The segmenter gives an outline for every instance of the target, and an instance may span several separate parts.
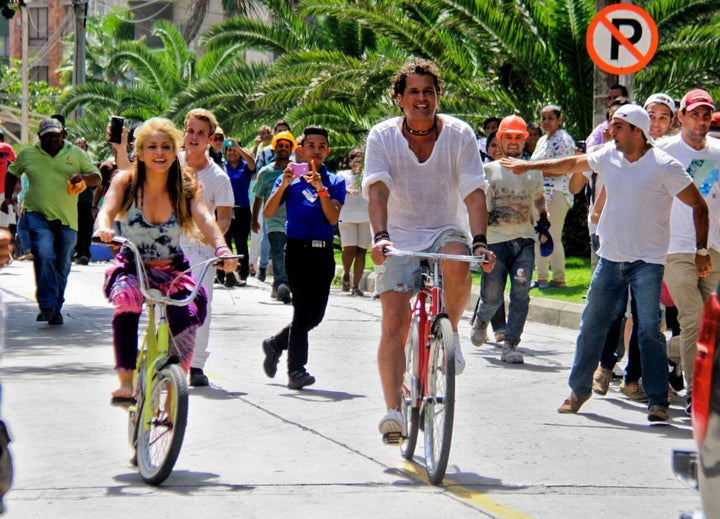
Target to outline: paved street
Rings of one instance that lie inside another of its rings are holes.
[[[383,446],[376,426],[384,411],[375,361],[381,308],[376,300],[346,296],[334,288],[324,323],[312,332],[309,369],[318,382],[302,392],[287,390],[283,367],[273,381],[262,374],[261,340],[289,322],[291,307],[269,300],[270,285],[251,278],[247,288],[216,288],[212,330],[212,353],[206,369],[213,386],[191,390],[189,424],[175,471],[160,489],[144,485],[129,463],[125,412],[109,405],[109,395],[115,384],[110,326],[112,308],[101,295],[103,264],[72,267],[62,327],[37,323],[31,262],[16,262],[0,272],[0,291],[9,308],[6,348],[0,366],[3,388],[2,410],[12,432],[17,479],[6,499],[9,518],[121,518],[153,513],[180,518],[359,518],[378,517],[609,518],[677,518],[680,512],[699,507],[699,497],[675,480],[670,465],[671,450],[693,448],[689,421],[677,396],[669,426],[648,426],[645,407],[622,398],[615,381],[607,397],[593,397],[578,416],[559,415],[556,409],[569,392],[566,383],[577,331],[536,322],[528,323],[521,346],[527,364],[509,367],[500,362],[500,349],[491,345],[475,349],[466,338],[464,349],[469,366],[459,378],[453,446],[443,487],[433,487],[426,482],[420,444],[414,464],[403,461],[396,447]],[[468,338],[468,319],[461,322],[461,337]]]

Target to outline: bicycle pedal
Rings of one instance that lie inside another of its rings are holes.
[[[388,445],[399,445],[404,442],[405,438],[400,432],[390,432],[383,434],[383,442]]]

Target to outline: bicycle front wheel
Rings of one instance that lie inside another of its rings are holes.
[[[427,474],[430,482],[436,485],[442,482],[448,463],[452,437],[455,397],[455,355],[452,329],[449,319],[443,315],[436,319],[433,325],[423,414],[424,426],[425,461]]]
[[[405,424],[407,436],[400,446],[401,454],[406,460],[412,460],[416,446],[419,426],[419,405],[418,395],[421,388],[418,382],[418,360],[419,326],[417,317],[413,316],[411,320],[405,346],[405,370],[403,378],[401,410]]]
[[[148,423],[139,424],[139,435],[137,443],[137,456],[138,468],[142,478],[148,484],[159,485],[170,475],[179,454],[187,424],[188,402],[188,389],[185,375],[178,364],[169,364],[156,373],[149,393],[143,406],[150,406],[151,418]],[[143,409],[139,409],[137,420],[144,420]]]

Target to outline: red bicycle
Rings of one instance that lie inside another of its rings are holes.
[[[440,261],[462,261],[474,264],[486,261],[483,256],[456,255],[407,251],[388,248],[385,253],[389,256],[408,256],[421,259],[422,284],[420,290],[411,303],[409,324],[405,342],[405,370],[402,389],[403,396],[401,408],[408,436],[404,437],[399,433],[389,434],[384,438],[387,443],[399,444],[402,456],[412,461],[417,441],[419,429],[424,432],[425,464],[429,480],[433,484],[440,484],[444,477],[448,462],[452,438],[455,400],[455,353],[451,323],[443,308],[443,286],[440,265]]]

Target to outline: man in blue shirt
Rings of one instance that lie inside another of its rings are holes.
[[[292,294],[293,320],[277,334],[263,341],[263,349],[265,354],[264,369],[267,376],[274,377],[282,350],[288,349],[288,388],[300,389],[315,382],[315,378],[307,372],[305,367],[308,359],[308,332],[322,322],[328,300],[330,287],[335,271],[333,247],[334,227],[338,222],[340,211],[345,199],[346,186],[344,180],[329,172],[323,162],[330,153],[327,130],[317,126],[305,127],[302,151],[304,159],[308,161],[306,173],[296,176],[290,164],[276,181],[273,191],[265,204],[264,217],[271,218],[283,202],[287,211],[286,234],[286,269]],[[306,269],[308,265],[313,265],[313,275],[309,276]]]

